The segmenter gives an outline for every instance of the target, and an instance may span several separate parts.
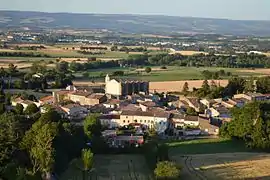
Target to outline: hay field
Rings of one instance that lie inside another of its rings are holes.
[[[191,90],[192,92],[193,88],[199,88],[202,86],[203,80],[185,80],[183,81],[168,81],[154,82],[150,82],[149,87],[149,89],[152,93],[153,91],[160,92],[178,92],[182,91],[183,87],[186,81],[187,82],[188,82],[190,92]],[[213,80],[217,83],[215,84],[220,84],[221,86],[225,86],[228,84],[228,80]],[[209,81],[208,80],[209,84],[211,83],[210,79]]]
[[[270,69],[260,68],[262,69],[256,69],[252,70],[250,69],[246,69],[238,70],[238,72],[251,73],[255,73],[259,74],[270,75]]]
[[[270,154],[258,153],[220,153],[218,154],[191,155],[185,156],[181,156],[177,155],[170,157],[175,161],[183,166],[182,178],[180,179],[187,180],[191,179],[194,180],[238,180],[242,179],[249,180],[255,179],[266,180],[270,180]]]
[[[169,54],[175,54],[179,53],[183,55],[190,56],[190,55],[203,54],[208,54],[208,53],[200,51],[174,51]]]
[[[112,179],[117,180],[149,180],[150,174],[147,165],[146,165],[144,157],[140,155],[94,155],[94,160],[93,169],[85,179],[110,180]],[[78,167],[78,163],[80,166],[82,165],[80,160],[77,160],[76,165],[73,162],[64,174],[60,178],[60,180],[82,180],[82,173]]]

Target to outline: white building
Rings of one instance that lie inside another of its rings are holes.
[[[105,90],[106,94],[117,96],[131,95],[134,94],[141,92],[149,93],[149,82],[141,81],[128,81],[122,80],[110,79],[109,75],[108,74],[105,78]]]

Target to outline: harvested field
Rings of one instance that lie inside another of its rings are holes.
[[[109,180],[113,179],[118,180],[148,180],[150,175],[148,168],[146,164],[143,156],[137,155],[95,155],[94,158],[94,166],[93,170],[86,178],[86,179]],[[60,180],[83,180],[82,177],[82,172],[78,169],[78,164],[81,164],[81,162],[78,162],[79,160],[76,161],[77,167],[73,164],[71,164],[67,171],[63,174]]]
[[[255,70],[247,69],[241,69],[243,70],[238,70],[238,72],[251,73],[255,73],[259,74],[270,75],[270,69],[253,69]]]
[[[179,54],[190,56],[188,55],[202,54],[208,54],[208,53],[201,51],[175,51],[170,54],[174,54],[181,53]]]
[[[155,82],[150,82],[149,87],[149,89],[152,93],[153,91],[162,92],[178,92],[182,91],[184,83],[187,82],[188,82],[189,90],[192,91],[194,87],[195,88],[199,88],[202,86],[203,80],[188,80],[186,81],[173,81]],[[228,80],[213,80],[217,83],[215,84],[220,84],[221,86],[225,86],[228,84]],[[210,79],[209,81],[208,80],[209,84],[211,83]]]
[[[211,154],[197,155],[181,156],[177,155],[170,157],[175,161],[183,166],[182,179],[187,180],[193,179],[191,180],[224,180],[228,179],[233,180],[238,180],[243,179],[250,180],[254,179],[270,180],[270,170],[269,172],[270,164],[270,154],[258,153],[220,153],[218,154]]]

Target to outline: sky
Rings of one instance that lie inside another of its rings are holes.
[[[94,13],[117,14],[146,14],[178,16],[198,17],[217,18],[235,19],[242,20],[270,20],[270,0],[0,0],[0,10],[40,11],[45,12],[62,12],[85,13]]]

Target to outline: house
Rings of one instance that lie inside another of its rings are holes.
[[[42,105],[49,104],[53,104],[54,102],[54,97],[52,96],[46,96],[44,97],[39,99],[39,104]]]
[[[111,129],[118,127],[120,127],[120,123],[119,125],[120,119],[120,115],[108,114],[104,115],[99,116],[99,119],[102,125],[107,127]]]
[[[69,100],[69,99],[68,95],[74,91],[63,90],[59,90],[61,91],[55,91],[52,93],[54,100],[55,103],[59,103],[65,100]]]
[[[68,99],[74,102],[75,103],[79,103],[81,105],[86,105],[86,97],[92,94],[90,92],[80,91],[75,91],[71,93],[68,93],[67,95]]]
[[[207,118],[199,118],[200,130],[201,128],[202,134],[209,135],[218,135],[219,133],[219,126],[215,124],[211,124],[210,120]]]
[[[194,108],[196,112],[199,112],[200,111],[201,103],[200,105],[200,100],[198,98],[194,97],[190,97],[180,96],[179,100],[180,104],[178,105],[182,106],[181,102],[183,102],[189,106],[189,107]]]
[[[118,97],[128,95],[136,94],[140,92],[145,92],[147,95],[149,92],[149,82],[143,81],[129,81],[113,79],[110,79],[109,75],[108,74],[105,78],[105,90],[106,94],[116,96]]]
[[[88,112],[87,108],[84,107],[80,105],[76,104],[67,104],[69,105],[61,106],[59,107],[67,114],[68,118],[73,119],[82,119],[86,117],[88,113]]]
[[[160,108],[151,108],[146,111],[138,110],[137,111],[123,110],[121,114],[120,115],[120,126],[123,126],[128,125],[132,123],[139,123],[145,127],[148,128],[155,128],[159,135],[165,132],[169,125],[169,119],[170,113],[167,112]]]
[[[260,93],[247,93],[243,94],[238,94],[234,95],[234,97],[232,98],[237,99],[241,99],[241,98],[245,99],[249,101],[262,101],[266,100],[266,96]]]
[[[40,103],[28,100],[24,100],[20,97],[17,98],[11,101],[12,106],[17,106],[15,105],[19,104],[23,105],[24,109],[25,110],[28,106],[28,105],[33,104],[34,104],[38,107],[40,107]]]
[[[87,96],[85,100],[85,105],[90,105],[90,106],[103,103],[107,101],[107,98],[105,94],[99,93],[94,93],[92,94]]]
[[[208,108],[212,107],[212,105],[218,102],[221,102],[223,100],[221,99],[201,99],[200,102],[202,104]]]
[[[179,128],[177,127],[181,128],[185,126],[191,126],[198,127],[199,125],[199,117],[197,116],[192,116],[180,114],[181,113],[175,114],[176,113],[172,114],[171,118],[174,125],[174,128]]]
[[[206,109],[205,113],[206,111],[206,116],[210,118],[216,119],[222,121],[230,122],[231,120],[231,116],[230,109],[226,107],[220,103],[218,104],[217,104],[211,108],[207,109]]]

